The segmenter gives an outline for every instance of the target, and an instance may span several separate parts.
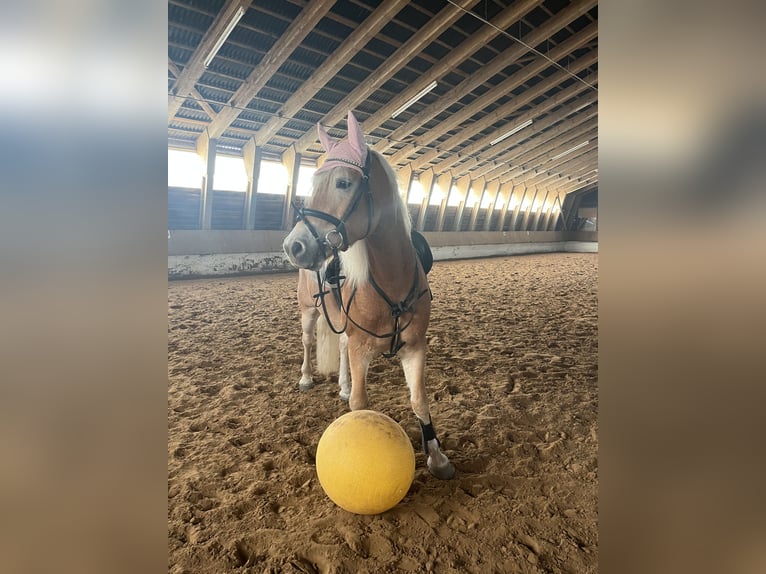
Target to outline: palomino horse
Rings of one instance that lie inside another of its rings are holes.
[[[324,164],[314,175],[312,195],[303,209],[295,205],[299,220],[284,242],[283,248],[291,262],[299,268],[298,299],[301,308],[304,354],[300,390],[312,387],[311,348],[317,326],[317,362],[321,373],[323,369],[323,335],[328,328],[338,335],[340,396],[349,402],[351,410],[365,409],[368,404],[366,377],[370,361],[380,353],[390,357],[399,355],[410,394],[411,405],[420,425],[429,471],[440,479],[452,479],[455,469],[441,449],[433,427],[425,388],[426,334],[430,316],[431,298],[426,273],[413,245],[409,214],[399,193],[395,174],[382,155],[366,146],[356,118],[348,112],[349,137],[341,142],[334,141],[318,124],[319,138],[328,154]]]

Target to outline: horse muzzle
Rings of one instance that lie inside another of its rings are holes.
[[[308,231],[305,226],[299,223],[288,235],[283,242],[283,250],[292,264],[297,267],[311,270],[315,270],[319,269],[327,257],[325,250],[322,245]]]

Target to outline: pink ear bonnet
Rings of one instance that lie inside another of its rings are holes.
[[[348,138],[338,142],[329,136],[322,125],[318,123],[317,128],[319,138],[327,154],[325,162],[315,173],[324,172],[339,166],[348,167],[357,171],[362,175],[368,152],[361,129],[353,113],[349,110],[347,119],[348,129]]]

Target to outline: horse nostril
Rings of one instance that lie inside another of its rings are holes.
[[[304,244],[303,243],[299,241],[294,241],[290,248],[291,252],[294,257],[298,257],[300,254],[304,252],[305,248]]]

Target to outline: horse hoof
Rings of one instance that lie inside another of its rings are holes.
[[[350,391],[348,392],[342,390],[338,393],[340,397],[343,401],[348,402],[350,398]]]
[[[302,391],[307,391],[314,386],[314,378],[310,375],[303,375],[298,383],[298,389]]]
[[[449,480],[453,478],[455,474],[455,468],[453,464],[449,462],[441,466],[437,466],[432,464],[431,458],[429,456],[428,463],[428,468],[430,473],[437,478],[441,480]]]

